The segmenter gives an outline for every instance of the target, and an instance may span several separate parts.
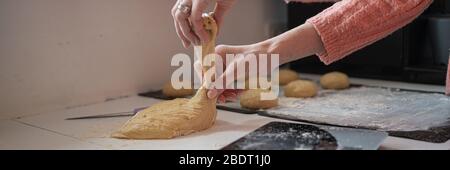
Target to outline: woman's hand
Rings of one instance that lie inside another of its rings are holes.
[[[221,57],[223,64],[222,68],[224,73],[228,70],[231,70],[229,65],[226,65],[226,54],[233,54],[233,55],[237,54],[250,53],[250,52],[255,50],[256,49],[252,45],[236,46],[222,45],[220,45],[216,47],[215,52],[217,55]],[[232,101],[236,100],[238,96],[242,91],[241,89],[229,89],[223,88],[225,89],[212,89],[208,91],[208,97],[211,99],[217,97],[219,103],[224,103],[227,101]],[[194,69],[195,71],[197,76],[201,78],[203,75],[202,66],[202,62],[198,59],[194,64]],[[225,74],[219,76],[219,78],[226,78]],[[236,64],[237,61],[234,61],[231,63]],[[224,84],[223,87],[227,87],[227,84]],[[234,68],[233,71],[235,71]],[[222,81],[225,82],[227,81]]]
[[[210,4],[210,3],[214,1],[208,0],[178,0],[172,9],[171,12],[174,19],[174,22],[177,34],[181,40],[184,47],[187,48],[191,45],[200,45],[203,43],[209,42],[209,36],[206,30],[203,28],[202,15]],[[214,9],[214,17],[217,23],[219,28],[223,22],[223,19],[225,15],[235,3],[235,0],[217,0],[217,3]]]
[[[248,73],[248,67],[245,67],[246,61],[244,58],[236,58],[230,62],[226,61],[226,55],[229,54],[236,55],[241,54],[245,57],[249,54],[253,54],[256,56],[256,60],[258,60],[258,54],[269,54],[269,45],[264,42],[256,44],[237,46],[221,45],[217,46],[215,52],[221,57],[224,64],[223,67],[224,69],[223,74],[218,77],[218,79],[222,79],[224,83],[222,87],[225,87],[220,89],[215,88],[208,90],[207,96],[212,99],[216,97],[218,98],[218,102],[223,103],[227,101],[231,101],[236,100],[238,96],[244,89],[227,89],[226,87],[230,85],[225,83],[228,77],[232,77],[236,80],[242,81],[246,79],[245,74],[237,74],[237,67],[246,68],[245,72]],[[197,75],[200,76],[202,75],[201,66],[201,62],[197,61],[194,65]],[[259,75],[248,75],[250,77],[255,77]],[[230,63],[227,65],[224,63]],[[255,72],[259,74],[261,73]]]
[[[271,54],[277,54],[279,57],[279,64],[283,64],[316,54],[324,53],[324,47],[319,35],[311,24],[307,23],[304,24],[280,35],[256,44],[239,46],[229,46],[225,45],[217,46],[216,51],[217,54],[224,58],[226,54],[242,54],[245,56],[249,54],[255,54],[258,60],[259,54],[267,54],[268,58],[272,56]],[[226,77],[231,77],[234,73],[234,77],[238,80],[242,80],[242,74],[238,75],[236,67],[230,67],[231,64],[247,68],[249,67],[245,67],[246,61],[238,59],[234,61],[229,65],[224,67],[225,69],[224,73],[219,77],[226,81]],[[224,89],[210,89],[208,92],[208,98],[214,98],[219,96],[219,99],[223,98],[238,96],[232,90],[228,90]],[[265,76],[258,72],[259,70],[255,72],[259,75],[248,75],[251,77]],[[268,67],[269,74],[273,71]],[[245,74],[249,73],[247,69]],[[235,95],[229,95],[230,92]],[[225,93],[225,95],[221,94]]]

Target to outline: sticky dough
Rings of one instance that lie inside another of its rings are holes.
[[[325,74],[321,77],[320,82],[321,86],[325,89],[334,89],[338,90],[341,89],[345,89],[349,87],[350,85],[349,77],[345,74],[340,72],[333,72]]]
[[[284,93],[286,97],[305,98],[309,97],[313,97],[317,95],[318,89],[318,88],[314,82],[306,80],[297,80],[290,83],[284,87]]]
[[[273,100],[261,100],[261,93],[266,92],[264,93],[270,92],[270,90],[256,89],[251,89],[244,92],[243,93],[240,97],[240,103],[241,107],[245,108],[258,110],[259,109],[267,109],[272,108],[278,106],[278,98],[277,98]]]
[[[149,108],[138,113],[128,121],[116,132],[111,136],[115,138],[136,139],[167,139],[190,134],[199,131],[212,127],[215,121],[217,112],[216,107],[216,99],[209,99],[206,94],[206,89],[207,85],[205,82],[192,99],[177,99],[156,104]],[[209,43],[202,45],[203,50],[202,59],[207,55],[214,52],[217,31],[217,27],[216,23],[211,15],[204,15],[203,18],[204,22],[204,26],[210,34],[211,40]],[[204,71],[215,68],[203,68]]]

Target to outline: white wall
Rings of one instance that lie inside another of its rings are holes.
[[[99,102],[112,98],[134,94],[152,89],[158,89],[170,76],[170,59],[174,54],[182,52],[192,52],[182,48],[173,28],[173,22],[169,12],[174,2],[166,0],[0,0],[0,119],[15,117]],[[255,42],[268,38],[268,26],[272,22],[285,22],[285,11],[282,0],[239,0],[236,6],[231,12],[226,21],[220,37],[220,42],[232,44],[243,44]]]

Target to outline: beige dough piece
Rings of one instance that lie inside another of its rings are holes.
[[[261,100],[261,98],[260,97],[262,92],[269,92],[270,90],[255,89],[251,89],[242,93],[240,97],[240,103],[241,107],[245,108],[258,110],[259,109],[267,109],[272,108],[278,106],[278,99],[272,100]]]
[[[284,87],[284,95],[287,97],[304,98],[313,97],[317,95],[317,93],[318,89],[316,84],[314,82],[306,80],[297,80],[290,83]]]
[[[200,89],[195,97],[191,99],[177,99],[156,104],[151,107],[140,112],[123,125],[119,130],[112,135],[112,137],[130,139],[167,139],[179,136],[191,134],[191,133],[207,129],[213,126],[216,118],[216,109],[215,100],[211,100],[207,98],[205,89]]]
[[[192,88],[190,89],[184,89],[186,88],[178,89],[174,89],[170,81],[163,86],[163,87],[162,91],[165,96],[170,97],[174,97],[176,98],[189,96],[194,94],[194,90]]]
[[[189,99],[177,99],[156,104],[149,108],[139,112],[122,126],[119,130],[112,135],[112,137],[130,139],[167,139],[179,136],[186,135],[212,127],[215,121],[217,112],[216,109],[216,99],[212,100],[207,97],[205,87],[209,86],[205,83],[197,92],[193,98]],[[202,59],[207,55],[214,52],[214,48],[216,40],[217,28],[216,23],[211,15],[205,15],[203,18],[205,27],[209,32],[211,36],[211,41],[207,44],[203,44],[203,52]]]
[[[320,82],[321,86],[325,89],[334,89],[338,90],[341,89],[345,89],[349,87],[350,85],[349,77],[345,74],[340,72],[333,72],[325,74],[321,77]]]
[[[284,69],[280,69],[279,72],[279,84],[282,86],[286,85],[293,81],[298,80],[300,78],[297,72],[296,72],[292,70]]]

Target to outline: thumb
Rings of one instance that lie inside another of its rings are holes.
[[[215,49],[215,53],[219,55],[222,59],[225,59],[227,53],[228,54],[232,54],[234,55],[239,54],[243,52],[243,48],[240,46],[223,45],[217,45]],[[222,60],[224,61],[226,60]]]
[[[233,78],[235,74],[236,70],[237,62],[239,61],[233,60],[228,66],[226,56],[227,54],[238,55],[236,54],[241,54],[244,50],[243,46],[238,46],[222,45],[218,45],[215,49],[216,54],[218,54],[223,60],[223,68],[226,68],[222,74],[218,78],[218,80],[222,80],[223,84],[222,88],[221,89],[215,88],[211,88],[208,92],[208,97],[211,99],[215,98],[224,92],[230,84],[226,84],[226,78]],[[233,80],[228,82],[233,83]]]
[[[219,76],[219,77],[216,81],[215,83],[218,83],[217,80],[219,80],[219,83],[222,81],[222,85],[221,88],[217,88],[217,86],[214,87],[209,90],[207,96],[211,99],[215,98],[222,94],[225,90],[225,89],[229,89],[228,87],[235,82],[233,81],[235,80],[228,80],[227,82],[227,78],[230,79],[235,79],[234,77],[236,70],[235,61],[233,61],[225,70],[223,74]]]

